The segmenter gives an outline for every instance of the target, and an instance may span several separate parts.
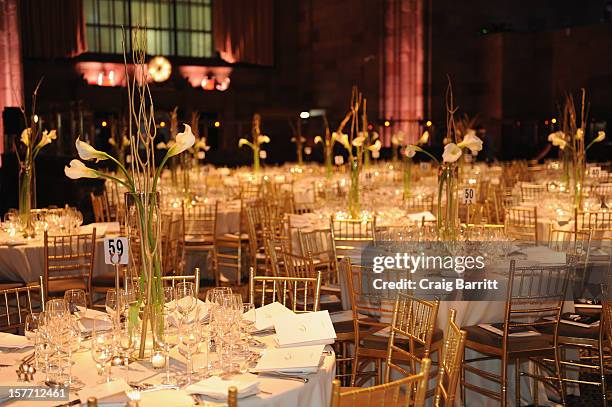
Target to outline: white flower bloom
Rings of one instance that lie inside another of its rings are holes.
[[[562,150],[566,147],[567,143],[565,139],[565,134],[560,131],[556,131],[558,132],[551,133],[548,137],[548,141],[552,143],[554,145],[552,146],[557,146]]]
[[[409,158],[413,158],[416,154],[416,149],[414,145],[410,145],[409,143],[404,149],[404,154]]]
[[[38,145],[39,149],[49,144],[54,140],[57,139],[56,131],[55,129],[50,131],[45,130],[42,135],[41,139]]]
[[[116,141],[115,143],[114,137],[113,139],[112,137],[108,139],[108,143],[112,146],[116,146]]]
[[[354,138],[352,142],[352,145],[356,147],[361,147],[363,144],[365,140],[365,136],[363,135],[359,135],[359,136]],[[364,132],[360,132],[360,134],[362,133]]]
[[[344,133],[338,133],[334,132],[332,136],[334,138],[347,149],[350,149],[350,143],[349,145],[348,135]]]
[[[584,132],[581,128],[577,129],[577,130],[575,138],[578,140],[580,140],[584,138]]]
[[[243,138],[240,138],[238,144],[239,148],[245,145],[249,145],[250,147],[250,143],[247,139]]]
[[[168,148],[167,144],[163,142],[159,142],[156,146],[157,149],[159,150],[166,149]]]
[[[470,128],[469,127],[466,131],[465,137],[470,136],[476,136],[476,131],[474,129]]]
[[[209,151],[211,147],[206,144],[206,139],[204,138],[200,138],[194,145],[194,146],[196,149],[200,149],[205,151]]]
[[[372,146],[371,144],[368,148],[368,150],[372,151],[372,152],[376,151],[380,151],[382,145],[380,141],[381,140],[376,140]]]
[[[98,178],[97,172],[93,169],[89,168],[82,162],[76,159],[74,159],[70,162],[69,166],[65,166],[64,171],[66,176],[72,179],[87,178]]]
[[[130,141],[128,137],[124,136],[123,135],[122,142],[122,146],[125,147],[129,146],[130,145]]]
[[[393,135],[391,140],[392,144],[397,146],[403,144],[405,136],[405,134],[402,130],[399,131]]]
[[[418,143],[419,145],[423,145],[427,143],[429,139],[430,136],[428,131],[424,131],[421,137],[419,138]]]
[[[195,137],[192,132],[191,128],[188,124],[184,124],[185,129],[184,132],[176,134],[176,139],[174,145],[171,146],[168,151],[167,156],[170,157],[177,155],[187,150],[193,146],[195,142]]]
[[[314,141],[315,144],[322,143],[323,143],[323,140],[321,136],[315,136]]]
[[[20,141],[26,146],[28,146],[30,141],[31,128],[27,128],[23,130],[20,137]]]
[[[606,133],[603,131],[598,131],[597,137],[593,140],[593,144],[594,143],[600,142],[604,140],[606,136]]]
[[[108,159],[107,154],[101,151],[97,150],[89,144],[80,140],[78,137],[75,144],[79,157],[83,160],[96,160],[96,162]]]
[[[475,135],[475,132],[468,131],[464,138],[462,142],[457,145],[458,147],[463,148],[468,148],[473,154],[478,152],[482,150],[482,146],[483,144],[482,140]]]
[[[444,162],[448,163],[452,163],[457,161],[460,157],[462,155],[462,151],[461,149],[457,144],[453,143],[449,143],[444,147],[444,151],[442,157]]]
[[[268,143],[270,142],[270,138],[266,135],[260,135],[258,138],[258,142],[259,144]]]

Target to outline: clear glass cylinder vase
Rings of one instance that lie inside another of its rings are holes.
[[[19,168],[19,182],[18,186],[19,190],[19,212],[23,235],[26,238],[35,236],[35,230],[31,214],[31,210],[36,208],[36,181],[34,163],[32,162],[28,163],[22,162]]]
[[[438,236],[440,240],[456,240],[458,234],[459,226],[458,206],[457,202],[459,173],[457,163],[444,163],[439,167],[438,178],[438,191],[437,216]]]
[[[360,189],[359,184],[360,172],[359,163],[356,157],[350,163],[350,187],[348,197],[348,203],[349,211],[351,218],[355,219],[359,217],[361,213],[360,198]]]
[[[154,341],[151,334],[153,327],[160,325],[156,318],[161,318],[164,301],[162,278],[162,257],[161,253],[162,221],[160,206],[160,193],[125,193],[125,224],[129,242],[129,262],[128,269],[130,277],[127,284],[133,284],[132,288],[137,294],[138,312],[130,312],[129,323],[134,326],[138,325],[138,329],[133,329],[141,337],[136,341],[139,345],[136,354],[139,359],[149,357],[153,350]]]

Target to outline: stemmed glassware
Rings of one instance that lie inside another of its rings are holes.
[[[64,300],[67,306],[70,313],[80,316],[80,312],[86,313],[87,303],[86,295],[85,290],[81,289],[70,289],[65,291],[64,296]]]
[[[200,342],[201,336],[201,330],[200,330],[198,318],[183,318],[179,326],[179,337],[180,343],[184,346],[187,356],[187,376],[185,379],[185,384],[189,384],[194,382],[193,369],[194,371],[193,362],[193,354],[196,352]]]
[[[140,335],[138,333],[138,328],[136,325],[132,325],[128,318],[125,320],[119,322],[115,332],[115,342],[117,350],[123,358],[125,370],[125,379],[128,384],[129,382],[129,358],[132,352],[136,350],[139,344]]]
[[[97,316],[93,318],[92,338],[91,351],[92,357],[95,362],[102,366],[102,370],[106,373],[104,378],[97,383],[106,383],[114,380],[111,376],[111,366],[110,362],[114,354],[114,349],[115,339],[113,331],[113,322],[110,316],[106,315],[107,316]]]
[[[175,384],[170,375],[170,352],[178,343],[178,328],[173,324],[169,314],[165,313],[157,320],[160,325],[155,330],[154,335],[154,339],[157,345],[164,351],[165,363],[165,377],[161,383],[165,385],[171,385]]]
[[[177,309],[181,315],[183,320],[196,308],[197,302],[195,290],[195,284],[192,282],[181,282],[176,285],[175,290],[175,301]]]

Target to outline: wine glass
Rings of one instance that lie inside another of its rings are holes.
[[[114,316],[117,311],[117,298],[116,293],[114,289],[111,289],[106,292],[105,309],[108,314],[112,316]]]
[[[87,303],[85,290],[81,289],[70,289],[65,291],[64,297],[64,301],[65,301],[71,314],[75,314],[79,317],[81,316],[80,313],[86,314],[87,307]]]
[[[35,340],[37,333],[40,319],[41,315],[38,313],[30,313],[26,315],[24,326],[24,334],[27,339],[31,341]]]
[[[115,344],[121,356],[123,357],[126,374],[125,379],[127,383],[130,383],[129,378],[129,358],[132,352],[138,347],[140,336],[138,332],[139,330],[137,326],[132,326],[128,318],[127,320],[119,322],[115,335]]]
[[[196,308],[197,302],[195,295],[195,286],[193,282],[181,282],[176,285],[175,290],[175,301],[177,308],[183,319],[184,319]]]
[[[178,343],[178,329],[172,323],[169,313],[164,313],[157,319],[157,323],[160,324],[154,332],[154,338],[157,345],[164,351],[165,363],[165,377],[161,384],[167,385],[171,385],[175,384],[170,375],[170,352]]]
[[[187,376],[185,379],[185,384],[189,384],[194,382],[193,369],[193,355],[196,351],[199,345],[201,337],[201,332],[199,328],[197,318],[183,318],[179,327],[179,338],[180,342],[185,348],[187,355]]]
[[[105,373],[105,378],[97,382],[99,383],[107,383],[114,380],[111,376],[111,367],[110,362],[114,353],[114,342],[113,325],[110,316],[104,315],[106,316],[97,316],[93,318],[91,350],[92,357],[95,362],[102,366],[103,373]]]
[[[52,299],[47,301],[45,309],[47,317],[51,320],[56,320],[64,318],[68,313],[68,309],[66,301],[62,298],[60,299]]]
[[[163,288],[164,302],[164,311],[170,314],[173,313],[176,309],[175,291],[173,287],[169,286]]]
[[[206,294],[206,302],[211,303],[217,304],[221,305],[221,299],[224,295],[228,295],[232,293],[232,289],[229,287],[215,287],[215,288],[208,290]]]

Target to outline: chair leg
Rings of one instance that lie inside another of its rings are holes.
[[[516,407],[520,407],[521,400],[520,387],[520,358],[516,357],[518,358],[515,358],[515,405]]]
[[[504,354],[501,359],[501,384],[500,382],[501,388],[501,407],[506,407],[507,403],[507,363],[508,355]]]
[[[565,383],[562,379],[561,365],[560,361],[561,356],[559,346],[555,346],[555,372],[560,390],[561,396],[561,404],[566,406],[565,387]]]
[[[601,386],[602,403],[603,407],[607,407],[607,398],[606,393],[607,387],[606,382],[604,362],[604,351],[603,346],[601,338],[598,342],[598,346],[599,366],[601,382],[600,386]]]
[[[357,372],[359,362],[358,351],[356,348],[355,352],[355,356],[354,356],[352,369],[350,387],[355,387]]]

